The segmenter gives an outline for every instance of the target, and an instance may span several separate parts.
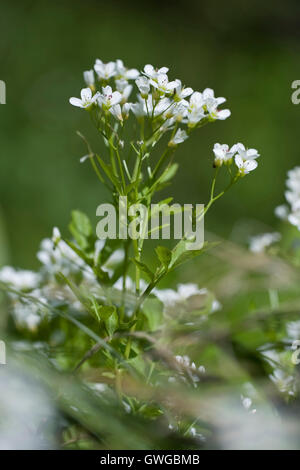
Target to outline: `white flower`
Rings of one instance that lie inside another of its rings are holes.
[[[142,98],[147,98],[150,90],[150,82],[148,78],[144,76],[139,76],[141,77],[137,78],[135,82],[141,94]]]
[[[116,60],[115,69],[117,78],[122,78],[128,80],[132,79],[136,79],[139,75],[139,71],[136,69],[127,69],[124,65],[123,61],[119,59]]]
[[[123,119],[127,119],[129,117],[129,113],[132,107],[132,103],[124,103],[122,107],[122,111]],[[123,141],[123,145],[124,147],[124,143]]]
[[[94,72],[92,68],[91,70],[85,71],[83,72],[84,80],[87,86],[91,87],[92,88],[94,87],[95,81]]]
[[[191,95],[188,107],[188,113],[187,118],[183,121],[188,124],[188,127],[193,127],[196,125],[205,117],[204,104],[203,98],[201,93],[199,92],[195,92]]]
[[[177,79],[174,81],[177,83],[176,88],[176,92],[174,98],[174,100],[179,101],[184,99],[191,95],[193,93],[193,89],[189,87],[186,88],[182,86],[182,84],[181,80]]]
[[[161,74],[168,74],[166,73],[170,70],[166,67],[162,67],[158,69],[157,68],[155,69],[151,64],[147,64],[144,68],[144,72],[142,73],[148,77],[153,80],[157,80],[158,75]]]
[[[169,141],[168,145],[172,147],[176,146],[181,143],[185,141],[188,137],[188,136],[185,130],[178,129],[173,138]]]
[[[145,115],[145,111],[144,104],[142,101],[135,102],[137,103],[132,104],[131,109],[134,114],[137,118],[140,118],[144,116]]]
[[[177,291],[170,289],[154,289],[153,292],[166,306],[173,306],[179,302],[183,302],[193,295],[203,295],[207,293],[207,289],[200,289],[196,284],[190,283],[185,284],[178,284]]]
[[[13,313],[15,321],[18,327],[25,328],[33,332],[37,331],[38,326],[42,319],[42,312],[40,307],[32,302],[31,304],[17,301],[14,306]],[[38,299],[45,302],[46,302],[46,299]]]
[[[273,372],[273,373],[269,375],[270,378],[275,384],[278,388],[280,392],[285,393],[287,393],[292,396],[295,395],[295,381],[293,376],[288,374],[288,372],[282,369],[277,368]]]
[[[113,92],[111,86],[107,86],[102,88],[103,93],[99,95],[98,100],[99,106],[106,110],[110,109],[112,105],[113,106],[120,103],[122,99],[122,95],[120,92],[116,91]]]
[[[257,168],[258,164],[257,164],[256,160],[248,160],[244,161],[241,156],[237,154],[235,157],[235,163],[239,170],[240,177],[241,176],[243,176],[247,174]]]
[[[177,122],[179,122],[183,121],[183,119],[187,117],[188,111],[188,103],[184,100],[183,100],[179,102],[175,102],[169,109],[167,109],[164,115],[167,119],[168,118],[174,117]]]
[[[124,79],[118,79],[120,80],[116,80],[116,85],[117,91],[119,91],[121,93],[122,97],[121,102],[124,103],[127,101],[132,91],[133,87]]]
[[[26,270],[16,270],[12,267],[8,266],[4,266],[0,271],[0,281],[11,285],[17,289],[32,289],[36,287],[40,281],[40,275],[32,271]]]
[[[160,73],[162,74],[158,74],[157,78],[155,80],[153,79],[150,80],[150,83],[162,93],[165,94],[171,94],[176,87],[178,82],[174,81],[169,82],[168,80],[168,76],[165,74]]]
[[[59,241],[61,240],[61,234],[58,228],[56,227],[53,228],[52,240],[55,244]]]
[[[87,108],[93,104],[97,99],[99,95],[98,91],[94,96],[92,96],[92,92],[90,88],[85,88],[81,90],[81,99],[75,97],[71,97],[69,101],[71,105],[82,108]]]
[[[152,114],[153,110],[152,96],[150,94],[147,99],[143,99],[139,94],[138,96],[138,102],[133,104],[132,104],[131,108],[134,114],[138,117],[140,117]],[[165,97],[160,100],[156,104],[154,112],[154,116],[157,116],[163,114],[167,109],[170,105],[170,100]]]
[[[277,206],[274,211],[276,216],[282,220],[287,220],[288,216],[288,214],[289,210],[287,205],[283,204],[284,205]]]
[[[109,110],[114,117],[118,120],[123,121],[123,120],[128,118],[129,116],[129,112],[131,108],[132,104],[130,103],[125,103],[121,108],[120,104],[114,105],[109,109]]]
[[[106,64],[101,61],[100,59],[96,59],[96,61],[94,67],[99,79],[106,80],[116,75],[117,71],[115,62],[110,62]]]
[[[250,247],[249,245],[250,251],[251,251],[255,253],[263,253],[265,250],[267,248],[274,243],[279,241],[281,238],[281,234],[276,232],[272,233],[266,233],[252,237],[250,239]]]
[[[230,163],[233,157],[234,153],[234,145],[230,150],[228,145],[227,144],[223,144],[215,143],[214,146],[213,151],[215,156],[214,163],[215,166],[220,166],[224,163]]]
[[[51,275],[55,275],[55,273],[60,272],[67,276],[71,273],[76,273],[84,269],[89,271],[90,269],[78,255],[61,239],[57,241],[55,246],[51,239],[48,238],[41,241],[40,249],[37,254],[37,257],[44,266],[44,271]]]
[[[223,97],[218,97],[217,99],[214,95],[214,90],[210,89],[211,88],[206,88],[203,92],[202,94],[202,98],[204,102],[204,108],[210,117],[211,118],[215,120],[216,119],[223,120],[229,117],[231,113],[228,109],[223,110],[219,110],[218,108],[220,104],[222,104],[227,100]]]
[[[298,211],[291,212],[288,216],[288,220],[290,223],[298,228],[299,231],[300,229],[300,210],[296,210]]]
[[[257,151],[256,149],[246,149],[244,145],[241,143],[237,143],[232,147],[232,151],[237,152],[239,152],[238,153],[244,161],[249,160],[254,160],[260,156]]]
[[[296,167],[289,171],[287,175],[286,185],[288,189],[285,193],[285,197],[290,206],[282,205],[275,209],[275,214],[283,220],[288,220],[291,224],[295,226],[300,230],[300,167]]]
[[[122,110],[120,104],[116,104],[116,105],[111,106],[109,110],[112,115],[118,120],[123,121]]]

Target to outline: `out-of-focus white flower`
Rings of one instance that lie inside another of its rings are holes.
[[[234,153],[234,145],[230,150],[228,145],[226,144],[222,144],[216,143],[214,146],[213,151],[215,156],[214,163],[215,166],[220,166],[224,163],[230,163],[232,160]]]
[[[126,290],[135,292],[135,283],[128,275],[126,278],[125,284]],[[112,286],[118,290],[122,290],[123,288],[123,278],[122,276],[115,282],[116,283]],[[140,281],[140,290],[142,291],[146,289],[147,285],[147,284],[142,278]]]
[[[17,289],[32,289],[36,288],[40,281],[40,275],[32,271],[26,270],[17,270],[10,266],[4,266],[0,271],[0,281],[9,284],[13,287]]]
[[[196,365],[189,357],[190,356],[185,355],[183,356],[177,355],[176,354],[175,359],[177,363],[185,368],[191,369],[196,372],[203,374],[206,372],[205,367],[201,364],[198,368]],[[192,377],[195,387],[196,383],[200,381],[200,379],[198,375],[194,375],[192,371],[192,376]]]
[[[277,232],[273,232],[275,233],[266,233],[259,235],[251,237],[249,241],[249,245],[250,251],[254,252],[255,253],[261,253],[265,252],[266,248],[267,248],[274,243],[278,242],[281,238],[281,234]]]
[[[300,231],[300,167],[296,167],[287,173],[287,177],[286,184],[288,190],[285,193],[285,197],[290,206],[284,205],[278,206],[275,210],[276,216],[283,220],[287,220],[293,225],[297,227]]]
[[[185,130],[179,129],[178,129],[175,134],[173,138],[169,141],[168,145],[171,147],[175,147],[179,144],[184,142],[188,137],[188,135]]]
[[[120,103],[122,99],[122,95],[120,92],[116,91],[113,92],[111,86],[107,86],[102,88],[102,92],[103,93],[98,96],[98,100],[99,106],[103,108],[104,110],[108,110],[113,106]]]
[[[95,84],[94,70],[92,68],[91,70],[85,71],[83,72],[84,80],[87,86],[93,89]]]
[[[84,269],[89,270],[91,269],[87,266],[86,266],[84,262],[63,240],[59,240],[55,246],[51,239],[48,238],[41,241],[40,249],[37,254],[37,257],[44,266],[44,270],[50,275],[54,275],[58,272],[62,272],[63,274],[67,276],[71,273],[75,273],[80,271]]]
[[[139,71],[136,69],[129,69],[125,67],[123,61],[119,59],[117,59],[115,65],[115,74],[117,78],[120,78],[128,80],[133,79],[133,80],[137,78],[139,75]]]
[[[243,176],[247,174],[257,168],[258,164],[257,164],[256,160],[246,160],[245,162],[239,154],[235,156],[235,163],[238,168],[240,176]]]
[[[70,104],[77,107],[84,108],[89,108],[97,99],[99,95],[98,91],[93,97],[92,92],[93,91],[89,88],[85,88],[81,90],[81,100],[80,98],[72,97],[69,99]]]
[[[115,62],[103,63],[100,59],[96,59],[95,66],[94,64],[94,69],[97,74],[99,79],[106,80],[107,80],[116,75],[117,71]]]
[[[116,104],[116,105],[111,106],[109,110],[112,115],[118,120],[123,121],[122,110],[120,104]]]
[[[198,295],[202,296],[208,294],[208,290],[205,288],[198,288],[197,284],[191,283],[185,284],[178,284],[177,290],[171,289],[154,289],[153,292],[164,304],[167,307],[174,307],[178,303],[183,302],[190,298],[190,297]],[[221,307],[220,303],[216,300],[217,304],[212,307],[212,311],[215,311]]]
[[[274,211],[275,215],[282,220],[287,220],[288,216],[288,214],[289,210],[287,205],[283,204],[284,205],[277,206]]]
[[[300,320],[295,320],[297,321],[291,321],[286,324],[287,333],[289,338],[296,340],[299,340],[300,336]]]
[[[269,375],[270,379],[275,383],[281,393],[288,393],[288,395],[294,396],[296,391],[295,379],[292,375],[288,374],[285,370],[277,368],[273,372],[273,373]]]
[[[176,87],[178,82],[174,81],[169,82],[167,74],[160,73],[155,79],[151,79],[150,82],[158,91],[164,94],[171,94]]]
[[[61,234],[58,228],[54,226],[52,236],[52,240],[54,243],[55,244],[59,241],[61,240]]]
[[[252,399],[249,397],[245,397],[242,395],[241,394],[241,399],[243,407],[249,412],[253,414],[255,414],[257,410],[254,408],[252,408],[252,403],[253,405]]]
[[[141,94],[142,98],[147,98],[149,94],[150,90],[150,82],[148,78],[144,76],[139,76],[141,77],[137,78],[135,82]]]

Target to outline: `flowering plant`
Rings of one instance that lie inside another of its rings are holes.
[[[95,234],[89,218],[80,211],[73,211],[70,225],[71,239],[64,238],[58,229],[54,228],[52,239],[43,240],[37,256],[42,266],[38,273],[5,267],[0,272],[0,281],[9,294],[15,326],[27,337],[43,337],[45,343],[54,347],[65,345],[72,349],[72,356],[66,360],[57,352],[53,360],[57,368],[75,369],[89,385],[109,396],[113,392],[128,413],[139,413],[144,416],[165,416],[169,427],[192,437],[201,436],[191,420],[173,411],[167,404],[163,407],[150,400],[135,397],[129,386],[129,380],[142,381],[147,384],[177,383],[196,388],[205,375],[205,368],[191,359],[179,345],[172,347],[172,341],[179,331],[198,332],[207,318],[222,307],[212,292],[195,284],[178,285],[177,290],[158,288],[158,284],[171,271],[190,259],[203,253],[212,244],[205,242],[201,249],[189,250],[190,239],[185,232],[172,249],[160,245],[156,246],[154,267],[150,266],[143,257],[145,236],[141,222],[129,209],[142,202],[148,209],[157,193],[171,183],[180,164],[173,161],[176,149],[206,124],[229,118],[230,111],[219,107],[227,100],[215,96],[214,91],[207,87],[202,93],[184,86],[179,79],[169,81],[167,67],[156,68],[147,64],[142,71],[126,68],[121,60],[105,64],[97,58],[93,69],[84,72],[86,87],[81,90],[80,98],[70,97],[70,104],[86,111],[104,144],[100,151],[94,150],[83,135],[79,134],[86,144],[87,152],[80,162],[89,161],[99,181],[109,189],[112,203],[120,216],[119,199],[127,197],[130,221],[135,223],[136,238],[128,239],[121,236],[99,240]],[[238,181],[257,167],[258,152],[239,143],[230,146],[216,143],[212,151],[212,182],[208,201],[201,213],[191,212],[192,223],[202,219],[213,204]],[[229,178],[228,185],[217,191],[217,178],[220,171],[225,171]],[[97,383],[87,379],[92,370],[97,370]],[[172,197],[158,202],[161,207],[170,203]]]

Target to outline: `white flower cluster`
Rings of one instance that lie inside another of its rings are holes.
[[[275,211],[276,216],[283,220],[288,220],[291,224],[295,226],[300,230],[300,167],[296,167],[287,172],[287,176],[286,185],[287,189],[285,193],[285,197],[288,204],[284,204],[277,207]]]
[[[200,288],[196,284],[192,283],[185,284],[178,284],[177,290],[169,289],[154,289],[153,291],[157,297],[161,300],[166,308],[175,306],[180,303],[184,302],[190,298],[194,296],[207,296],[210,292],[205,288],[198,289]],[[222,306],[218,300],[212,299],[211,309],[211,313],[220,310]]]
[[[137,69],[127,69],[121,60],[105,63],[97,59],[93,69],[84,72],[84,77],[87,87],[81,90],[81,98],[70,97],[70,103],[75,106],[91,110],[96,110],[102,115],[111,115],[122,124],[129,116],[130,111],[140,120],[147,117],[158,125],[158,129],[161,134],[172,129],[176,129],[168,145],[176,146],[187,139],[189,130],[210,121],[223,120],[230,116],[230,110],[220,110],[219,106],[227,100],[222,97],[215,97],[213,89],[207,88],[201,93],[189,87],[184,87],[179,79],[169,81],[167,67],[155,68],[148,63],[140,73]],[[133,102],[128,101],[133,89],[132,79],[136,83],[137,101]],[[178,128],[179,123],[187,125],[187,131],[182,129]]]
[[[254,253],[261,253],[265,252],[266,248],[277,242],[281,240],[281,234],[277,232],[272,232],[274,233],[266,233],[251,237],[249,242],[249,246],[250,250]]]
[[[260,156],[256,149],[246,149],[244,145],[241,143],[234,144],[231,148],[226,144],[222,144],[216,143],[213,148],[214,156],[214,166],[219,167],[224,164],[230,166],[234,161],[238,169],[239,176],[243,176],[256,169],[258,165],[256,159]]]
[[[185,355],[184,356],[176,355],[175,360],[179,365],[185,369],[190,369],[190,377],[192,380],[194,386],[197,387],[198,382],[200,382],[200,379],[199,375],[204,374],[205,374],[206,370],[204,366],[202,365],[201,364],[198,368],[195,363],[195,362],[192,361],[189,356]],[[176,382],[176,378],[170,377],[168,382]],[[181,377],[184,382],[186,381],[183,375],[182,377]]]
[[[10,266],[4,266],[0,271],[0,281],[9,285],[16,289],[23,290],[29,290],[35,288],[38,284],[40,280],[40,275],[32,271],[26,270],[17,270]]]

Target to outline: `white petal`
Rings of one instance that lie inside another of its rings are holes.
[[[87,102],[88,100],[89,102],[92,97],[92,92],[90,88],[85,88],[81,90],[81,95],[82,101]]]
[[[226,110],[222,110],[218,112],[218,119],[223,120],[227,119],[231,114],[231,111],[228,109],[224,109]]]
[[[144,72],[148,75],[152,75],[154,71],[154,67],[150,64],[146,64],[148,65],[145,65],[144,70]]]
[[[122,99],[122,94],[120,92],[116,91],[114,93],[113,91],[112,97],[110,101],[110,104],[113,105],[120,103],[120,102]]]
[[[256,160],[248,160],[244,163],[246,171],[250,172],[251,171],[252,171],[257,168],[258,164]]]
[[[239,169],[243,167],[244,163],[244,162],[240,155],[236,155],[235,158],[235,162],[237,166]]]
[[[70,104],[72,104],[74,106],[82,108],[85,107],[82,104],[82,100],[78,98],[74,97],[71,97],[69,100]]]
[[[193,89],[189,87],[185,88],[184,88],[181,93],[182,98],[185,98],[189,96],[193,93]]]

